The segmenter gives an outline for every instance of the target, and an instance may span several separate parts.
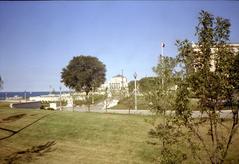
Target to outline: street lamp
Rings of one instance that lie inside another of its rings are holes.
[[[137,110],[137,84],[136,86],[137,73],[135,72],[133,76],[134,76],[135,82],[135,87],[134,91],[135,95],[135,110]]]
[[[27,94],[26,89],[24,93],[25,102],[27,102]]]

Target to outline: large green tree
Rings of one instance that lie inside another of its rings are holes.
[[[225,163],[226,158],[232,144],[232,140],[238,128],[238,97],[236,96],[238,92],[238,77],[239,57],[229,44],[230,24],[229,20],[220,17],[216,17],[205,11],[201,11],[198,20],[199,22],[196,28],[196,35],[198,39],[195,45],[188,40],[180,41],[176,43],[179,53],[177,57],[181,70],[180,73],[180,78],[176,77],[178,88],[176,92],[176,98],[167,96],[171,95],[168,89],[173,79],[172,69],[168,69],[165,64],[160,64],[157,69],[163,85],[151,93],[152,107],[159,111],[163,111],[173,109],[175,110],[175,115],[169,114],[164,115],[163,123],[153,123],[154,128],[150,131],[150,135],[158,140],[151,141],[155,145],[162,144],[159,146],[160,152],[159,163],[181,163],[183,160],[192,159],[197,163],[204,163],[211,162],[212,164]],[[231,110],[231,119],[226,121],[221,116],[220,112],[226,108]],[[189,96],[192,92],[199,102],[195,105],[189,105],[192,100]],[[192,110],[200,110],[201,112],[196,120],[192,114]],[[167,73],[168,71],[168,80],[164,77]],[[179,148],[186,147],[185,150]]]
[[[142,93],[146,92],[152,88],[154,86],[155,86],[156,81],[157,77],[145,77],[139,80],[139,91]]]
[[[63,68],[61,75],[62,81],[66,86],[78,92],[85,92],[87,96],[91,90],[92,91],[93,91],[98,87],[105,82],[105,76],[106,70],[105,66],[98,58],[91,56],[85,56],[81,55],[83,56],[79,56],[73,57],[73,58],[65,68]]]
[[[199,22],[196,28],[196,35],[198,39],[197,43],[193,45],[187,40],[181,41],[177,41],[177,45],[179,50],[178,60],[182,62],[184,75],[178,91],[178,96],[176,100],[176,109],[179,117],[185,126],[198,140],[200,144],[200,149],[204,151],[211,163],[224,163],[226,157],[233,137],[238,126],[238,111],[237,107],[233,105],[234,99],[234,95],[238,82],[238,57],[229,44],[230,28],[230,24],[229,20],[220,17],[216,17],[205,11],[201,11],[198,20]],[[197,108],[200,109],[202,114],[205,113],[209,117],[197,120],[192,119],[191,110],[188,105],[189,101],[188,97],[189,89],[194,92],[199,101]],[[220,111],[227,105],[232,111],[232,124],[229,126],[223,122],[220,116]],[[202,125],[208,127],[208,134],[210,137],[210,141],[201,130],[199,130]],[[204,159],[200,151],[195,159]],[[191,139],[192,146],[198,144]],[[195,155],[195,149],[192,149]],[[227,134],[223,133],[228,130]]]
[[[157,79],[157,77],[144,77],[139,80],[137,80],[137,86],[140,93],[142,93],[146,92],[151,89],[152,89],[153,85],[154,87]],[[135,88],[135,83],[134,85],[135,81],[133,80],[128,83],[129,92],[131,93],[133,92]]]

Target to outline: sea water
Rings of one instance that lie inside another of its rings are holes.
[[[25,98],[25,94],[26,94],[26,98],[38,96],[51,94],[48,92],[0,92],[0,100],[5,100],[6,98],[13,97],[20,97]],[[61,94],[58,92],[54,92],[54,94]]]

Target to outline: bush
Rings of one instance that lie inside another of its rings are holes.
[[[45,108],[43,104],[42,106],[41,104],[40,109],[44,110]]]
[[[51,109],[50,107],[45,109],[49,110],[54,110],[56,109],[52,108]]]

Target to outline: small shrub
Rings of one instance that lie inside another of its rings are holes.
[[[56,109],[52,108],[51,109],[50,107],[45,109],[49,110],[54,110]]]
[[[42,110],[46,109],[45,108],[44,105],[41,105],[40,108]]]

